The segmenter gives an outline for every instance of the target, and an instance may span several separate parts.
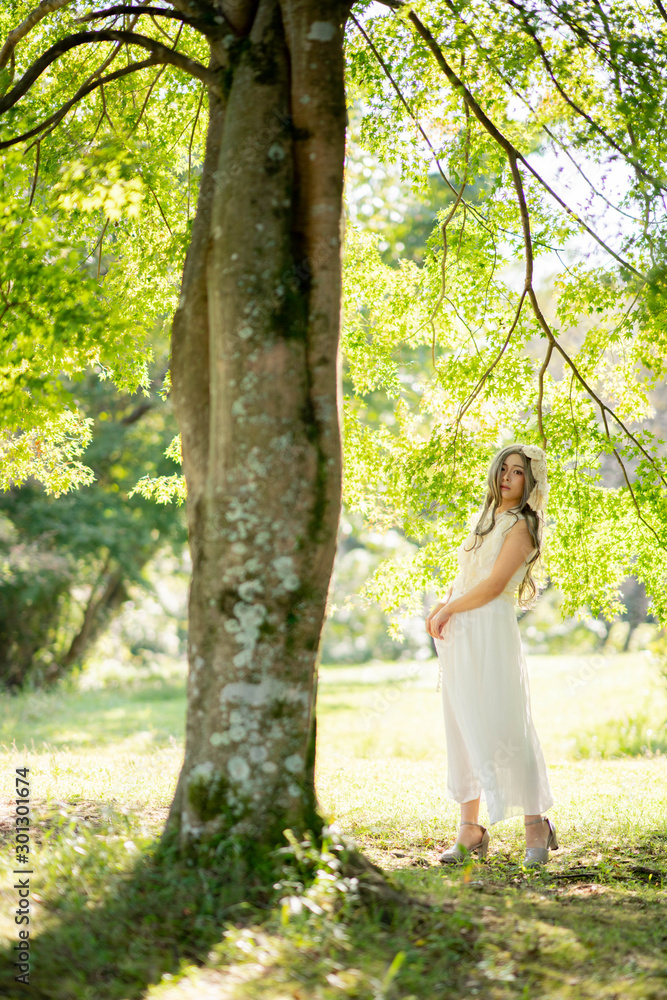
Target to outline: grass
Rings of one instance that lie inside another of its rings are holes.
[[[564,1000],[667,999],[667,865],[667,759],[657,738],[667,716],[667,699],[659,671],[647,656],[637,653],[606,658],[534,657],[530,662],[533,711],[547,761],[556,804],[551,811],[562,845],[545,871],[523,869],[522,822],[517,817],[492,827],[490,859],[449,870],[437,866],[437,853],[455,837],[459,808],[446,797],[444,734],[434,664],[373,664],[358,668],[322,668],[318,705],[318,791],[323,812],[416,901],[388,915],[358,906],[356,884],[339,870],[335,826],[328,855],[297,846],[284,869],[257,873],[257,898],[243,900],[234,894],[234,857],[206,870],[174,865],[168,878],[154,864],[155,839],[164,822],[181,763],[185,705],[183,684],[172,676],[135,685],[95,687],[94,676],[51,693],[28,693],[6,700],[0,731],[5,780],[0,808],[0,832],[8,839],[13,818],[10,783],[16,767],[30,766],[37,848],[31,880],[31,984],[29,990],[13,981],[11,949],[16,940],[11,859],[4,849],[0,920],[0,996],[50,1000],[122,1000],[201,997],[334,998],[492,998],[556,997]],[[267,906],[265,886],[279,879],[273,905]]]

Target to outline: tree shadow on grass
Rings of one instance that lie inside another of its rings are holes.
[[[383,925],[367,913],[357,913],[343,962],[358,969],[387,968],[395,955],[405,954],[400,976],[401,991],[419,998],[439,995],[464,996],[473,979],[481,988],[510,969],[516,989],[561,985],[564,997],[603,997],[602,985],[623,980],[634,961],[639,963],[654,986],[663,974],[664,933],[658,920],[647,919],[646,909],[665,895],[652,889],[634,868],[647,867],[648,843],[638,844],[621,859],[622,869],[607,859],[592,866],[590,857],[571,858],[554,870],[526,873],[517,861],[498,857],[493,864],[475,863],[472,870],[443,871],[442,866],[404,868],[395,882],[410,896]],[[220,855],[213,869],[160,858],[154,839],[140,838],[135,817],[119,813],[78,816],[55,810],[39,819],[36,851],[29,991],[15,979],[13,942],[0,956],[0,997],[12,1000],[140,1000],[167,972],[176,978],[184,965],[204,965],[213,949],[217,955],[211,981],[223,988],[228,960],[218,946],[227,926],[272,924],[274,940],[279,943],[280,921],[275,919],[274,867],[258,867],[249,878],[244,860],[230,852]],[[301,918],[312,923],[304,934],[309,946],[289,945],[279,962],[278,975],[294,976],[305,997],[322,982],[322,956],[332,957],[332,944],[311,930],[318,918],[306,909]],[[258,996],[274,997],[271,969],[252,986]],[[650,867],[659,866],[666,846],[660,834],[655,834]],[[128,851],[137,852],[134,864],[128,864]]]
[[[301,896],[320,868],[342,861],[335,877],[337,897],[332,912],[346,905],[343,896],[355,881],[366,906],[360,908],[366,921],[389,924],[400,907],[412,903],[416,914],[429,907],[396,891],[354,850],[325,859],[319,848],[305,844],[285,847],[279,858],[254,851],[252,844],[223,844],[206,868],[200,861],[178,859],[172,851],[162,849],[157,840],[140,835],[140,817],[90,803],[46,810],[35,821],[31,908],[29,991],[30,1000],[140,1000],[151,985],[159,983],[166,972],[176,978],[184,966],[205,964],[213,946],[219,945],[227,925],[234,933],[248,924],[261,925],[269,921],[280,929],[280,897],[284,891]],[[16,981],[14,941],[0,953],[0,997],[4,1000],[17,1000],[26,996],[26,986]],[[303,917],[326,912],[313,900],[303,908]],[[6,911],[17,905],[18,892],[2,894]],[[325,870],[322,891],[328,897],[331,876]],[[5,828],[0,839],[11,841],[11,829]],[[128,851],[137,858],[128,864]]]
[[[150,984],[158,983],[164,973],[176,974],[182,963],[203,963],[212,945],[220,940],[222,923],[242,914],[249,904],[256,914],[272,888],[265,871],[248,876],[241,857],[223,856],[215,871],[160,855],[157,841],[138,837],[132,816],[114,813],[98,821],[54,812],[39,819],[40,850],[35,856],[31,887],[30,988],[17,981],[15,941],[0,954],[0,996],[5,1000],[28,996],[33,1000],[130,1000],[142,997]],[[3,893],[11,908],[12,913],[19,898],[16,889]],[[128,865],[128,852],[137,853],[137,861]]]
[[[633,845],[601,856],[581,847],[560,862],[554,860],[547,868],[526,869],[516,857],[499,853],[490,860],[443,868],[436,860],[437,852],[415,850],[400,858],[401,869],[394,874],[398,884],[444,903],[455,900],[460,913],[478,923],[475,960],[469,963],[463,996],[557,996],[563,1000],[606,1000],[610,996],[658,999],[667,996],[666,932],[661,918],[667,901],[666,833],[662,830],[650,831]],[[512,983],[502,988],[509,992],[493,992],[493,983]]]

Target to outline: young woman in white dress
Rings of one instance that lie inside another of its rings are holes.
[[[535,445],[513,445],[500,450],[490,466],[486,501],[474,529],[459,549],[459,572],[444,601],[434,606],[426,620],[426,630],[433,636],[440,665],[448,761],[448,794],[461,805],[461,824],[455,844],[440,856],[441,863],[461,862],[473,851],[483,858],[487,852],[490,833],[478,823],[480,796],[484,790],[490,825],[516,814],[525,815],[526,851],[525,866],[546,863],[550,850],[558,849],[555,827],[543,814],[553,803],[545,762],[531,715],[528,679],[514,605],[517,588],[520,604],[528,604],[537,592],[530,572],[541,551],[542,515],[548,491],[545,453]]]

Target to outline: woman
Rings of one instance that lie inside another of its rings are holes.
[[[512,815],[525,814],[526,866],[547,862],[549,850],[558,849],[555,827],[542,813],[554,804],[541,748],[532,720],[528,679],[514,607],[515,591],[523,605],[537,594],[530,570],[541,552],[541,512],[547,497],[546,455],[535,445],[512,445],[501,450],[490,465],[486,501],[475,528],[459,549],[459,572],[445,600],[433,607],[426,620],[426,629],[434,638],[440,665],[448,758],[448,792],[461,806],[461,825],[456,843],[439,857],[442,864],[463,861],[472,850],[483,858],[488,850],[489,832],[478,823],[480,796],[484,790],[491,825]]]

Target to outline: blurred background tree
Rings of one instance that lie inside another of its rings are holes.
[[[57,498],[48,494],[34,479],[0,494],[0,684],[10,688],[50,684],[84,662],[94,643],[129,598],[129,587],[150,588],[146,567],[159,552],[180,552],[186,543],[186,527],[181,506],[156,504],[138,496],[129,496],[139,477],[147,473],[158,477],[174,472],[174,463],[164,453],[177,432],[170,406],[157,394],[139,399],[119,392],[109,381],[101,380],[95,372],[89,372],[70,388],[80,412],[93,422],[93,435],[84,457],[95,478],[92,483]],[[157,390],[166,372],[165,345],[156,345]]]

